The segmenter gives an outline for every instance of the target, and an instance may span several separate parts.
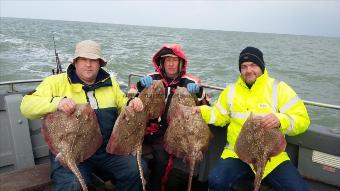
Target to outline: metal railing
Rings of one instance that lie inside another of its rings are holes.
[[[41,79],[30,79],[26,80],[22,80],[8,81],[0,82],[0,86],[8,85],[9,86],[8,93],[16,92],[14,86],[18,84],[22,84],[31,83],[40,82],[43,80]],[[306,105],[310,105],[320,107],[335,109],[340,110],[340,106],[338,105],[324,103],[311,101],[303,100]],[[134,77],[140,77],[145,76],[141,74],[131,73],[128,77],[128,90],[130,89],[131,85],[131,78]],[[216,90],[222,90],[225,88],[209,85],[203,84],[201,85],[205,88]]]
[[[43,80],[41,79],[29,79],[27,80],[22,80],[8,81],[0,82],[0,86],[8,85],[9,86],[9,90],[8,88],[7,93],[10,93],[18,91],[16,90],[15,90],[14,86],[19,84],[23,84],[32,83],[40,82]]]

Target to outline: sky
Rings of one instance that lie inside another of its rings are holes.
[[[133,1],[129,0],[125,1],[110,0],[102,1],[60,0],[40,0],[36,1],[26,0],[19,1],[13,0],[0,0],[0,17],[32,18],[55,20],[78,21],[121,24],[168,27],[233,31],[287,34],[319,36],[340,37],[340,1],[323,0],[319,1],[288,0],[284,1],[265,0],[260,1],[256,0],[249,1],[243,0],[234,1],[230,0],[208,1],[210,0],[200,1],[190,0],[184,1],[174,0],[170,1],[160,0],[145,1],[141,0]]]

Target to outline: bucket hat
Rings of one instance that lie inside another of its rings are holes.
[[[99,44],[94,41],[90,40],[86,40],[79,42],[76,46],[75,52],[72,61],[73,64],[75,62],[76,58],[81,57],[91,59],[100,59],[101,61],[101,66],[105,66],[107,62],[105,58],[102,56],[102,52]]]

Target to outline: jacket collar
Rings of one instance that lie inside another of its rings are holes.
[[[237,81],[237,83],[241,85],[243,87],[250,89],[255,88],[259,86],[261,86],[268,80],[269,76],[266,69],[265,69],[263,74],[258,77],[254,83],[251,88],[248,88],[247,84],[244,81],[241,76],[241,74],[239,77]]]
[[[70,83],[74,84],[79,83],[85,85],[85,83],[77,76],[75,66],[72,64],[70,64],[67,69],[67,75],[70,82]],[[96,79],[94,84],[104,81],[110,77],[110,74],[106,72],[106,71],[101,68],[100,68]]]
[[[97,77],[94,84],[90,85],[85,84],[76,74],[75,68],[73,64],[70,64],[67,70],[67,73],[68,79],[75,92],[80,92],[82,88],[83,89],[86,91],[91,91],[96,89],[100,87],[107,86],[112,86],[112,82],[110,76],[111,75],[101,68],[100,69],[98,73]]]

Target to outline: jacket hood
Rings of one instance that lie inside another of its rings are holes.
[[[155,68],[158,73],[164,76],[165,76],[164,72],[162,70],[161,66],[161,62],[163,62],[163,58],[160,57],[167,54],[173,54],[177,56],[183,60],[182,66],[180,71],[182,76],[183,75],[186,73],[187,64],[187,60],[186,56],[182,50],[181,46],[178,44],[165,44],[157,51],[153,57],[152,61]]]

